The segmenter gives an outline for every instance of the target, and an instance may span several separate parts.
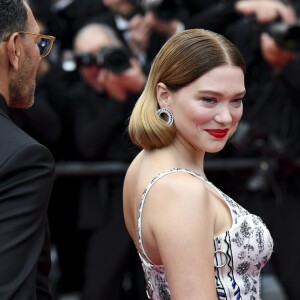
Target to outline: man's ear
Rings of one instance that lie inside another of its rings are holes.
[[[168,105],[170,97],[170,92],[166,85],[165,84],[160,82],[160,83],[157,84],[156,89],[156,95],[158,103],[161,108],[166,107],[164,106]]]
[[[18,71],[19,67],[19,63],[22,49],[21,38],[19,34],[17,33],[13,33],[7,42],[7,53],[9,62],[12,67],[15,71]]]

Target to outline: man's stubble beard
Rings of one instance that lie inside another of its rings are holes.
[[[29,108],[33,105],[34,101],[34,95],[36,83],[34,78],[33,82],[29,82],[30,78],[28,78],[32,73],[32,62],[31,57],[27,55],[16,77],[10,81],[9,86],[10,99],[9,100],[9,107],[16,108]]]

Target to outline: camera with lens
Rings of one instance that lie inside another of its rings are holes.
[[[277,45],[282,48],[294,52],[300,52],[300,23],[299,19],[295,24],[287,24],[283,23],[280,19],[277,19],[272,22],[263,25],[257,22],[255,14],[241,18],[232,24],[228,26],[226,30],[231,37],[233,42],[241,48],[245,47],[244,52],[248,51],[256,51],[256,49],[260,47],[260,37],[261,33],[265,32],[269,34],[274,40]]]
[[[256,123],[253,125],[246,121],[241,121],[237,130],[231,140],[232,143],[237,149],[242,150],[247,157],[255,158],[260,161],[259,165],[254,168],[252,175],[247,179],[246,186],[247,190],[254,192],[266,192],[272,183],[274,173],[284,164],[288,163],[289,167],[294,164],[297,156],[297,149],[299,149],[290,138],[288,139],[278,136],[274,133],[268,133]]]
[[[285,24],[281,22],[274,22],[270,24],[265,28],[265,29],[268,34],[274,39],[277,45],[285,49],[292,51],[300,51],[300,23],[298,22],[292,25]]]
[[[101,48],[97,55],[92,54],[88,53],[79,53],[75,54],[75,60],[77,68],[80,67],[96,66],[100,68],[105,68],[116,74],[121,73],[125,71],[130,68],[130,55],[127,49],[123,47],[113,46],[109,46]]]

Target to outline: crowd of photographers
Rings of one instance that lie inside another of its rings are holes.
[[[298,299],[298,271],[300,267],[300,243],[298,236],[300,205],[299,169],[298,162],[300,146],[300,86],[297,81],[300,76],[300,26],[298,22],[300,1],[252,0],[191,0],[187,1],[169,0],[56,0],[28,0],[43,33],[54,35],[57,39],[52,54],[41,62],[38,72],[35,105],[27,111],[11,109],[11,117],[18,125],[51,150],[57,162],[130,162],[138,151],[130,142],[126,134],[126,123],[132,108],[143,88],[152,60],[160,47],[170,36],[186,28],[205,28],[223,34],[237,44],[246,59],[248,69],[246,86],[247,90],[243,120],[230,145],[220,154],[207,158],[233,161],[239,159],[242,163],[240,168],[225,168],[215,172],[211,171],[208,177],[225,192],[253,212],[261,216],[270,229],[275,241],[275,248],[272,260],[272,266],[290,300]],[[52,242],[58,253],[60,273],[59,282],[55,289],[57,296],[66,293],[79,292],[82,300],[118,299],[146,299],[143,275],[135,250],[124,227],[122,208],[122,195],[123,175],[113,176],[58,176],[55,182],[49,209],[49,214]],[[259,160],[258,166],[246,167],[247,159]]]

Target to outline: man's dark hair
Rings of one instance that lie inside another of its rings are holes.
[[[0,40],[4,39],[7,36],[17,31],[22,31],[26,30],[27,22],[27,12],[26,8],[24,4],[24,0],[0,0]]]

